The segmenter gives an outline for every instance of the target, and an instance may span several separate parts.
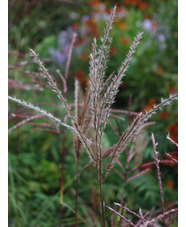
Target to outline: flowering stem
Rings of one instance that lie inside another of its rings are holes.
[[[78,225],[78,211],[77,213],[78,207],[78,196],[79,182],[79,158],[77,159],[76,168],[76,187],[75,202],[75,227],[79,226]]]
[[[61,161],[61,179],[60,194],[60,214],[59,227],[63,226],[61,225],[62,223],[61,224],[62,218],[62,213],[63,197],[63,193],[64,177],[64,165],[65,149],[65,128],[62,135],[62,146]]]
[[[155,139],[153,133],[152,134],[152,139],[154,150],[155,157],[154,158],[156,163],[157,173],[159,185],[160,191],[161,201],[162,207],[163,219],[163,223],[165,223],[165,214],[164,216],[165,212],[164,203],[163,194],[162,183],[161,179],[161,175],[159,165],[160,160],[158,160],[158,156],[157,155],[158,153],[156,149],[157,143],[155,143]]]
[[[100,178],[99,180],[100,194],[101,199],[101,203],[102,217],[102,227],[103,227],[107,226],[105,224],[105,217],[104,204],[103,197],[102,186],[102,182]]]

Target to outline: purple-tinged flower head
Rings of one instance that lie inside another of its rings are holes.
[[[165,35],[161,33],[162,34],[157,35],[159,36],[157,37],[159,42],[165,42],[166,40],[166,39]]]
[[[106,7],[105,4],[101,3],[100,5],[99,3],[99,9],[103,11],[107,8]]]
[[[64,66],[65,62],[66,63],[70,47],[70,46],[72,39],[72,34],[74,33],[74,29],[73,28],[69,28],[66,30],[62,30],[59,36],[57,46],[58,46],[56,50],[51,48],[50,50],[49,48],[49,52],[54,62],[55,62],[60,65]]]
[[[58,48],[60,49],[69,48],[72,37],[72,34],[75,32],[73,28],[70,27],[66,30],[62,30],[60,34],[59,33],[58,44]]]
[[[146,31],[151,31],[153,26],[152,21],[149,19],[145,19],[143,22],[143,29]]]
[[[126,17],[127,16],[126,11],[122,8],[118,8],[117,13],[117,17],[120,19],[122,19]]]
[[[157,25],[154,21],[149,19],[145,19],[143,22],[143,26],[142,24],[144,31],[148,31],[154,33],[158,32],[157,31]]]
[[[103,15],[103,19],[104,21],[108,21],[110,17],[109,13],[104,13]]]
[[[81,18],[82,23],[83,22],[87,22],[90,18],[90,15],[83,15]]]
[[[108,21],[110,17],[109,13],[106,12],[102,13],[98,12],[94,14],[94,18],[98,21],[104,20],[102,21]]]
[[[67,54],[69,53],[65,53],[51,48],[50,50],[49,48],[49,52],[54,62],[55,62],[60,65],[64,65],[67,58]]]

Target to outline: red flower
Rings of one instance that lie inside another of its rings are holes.
[[[123,5],[127,6],[130,5],[138,5],[140,2],[140,0],[124,0],[123,3]]]
[[[119,7],[116,9],[118,13],[121,12],[125,11],[122,9],[124,8]]]
[[[76,30],[77,29],[79,28],[79,24],[78,23],[74,23],[72,26],[72,28]]]
[[[125,89],[126,87],[126,83],[124,81],[120,86],[119,88],[121,89]]]
[[[156,73],[160,75],[161,73],[162,75],[163,69],[162,67],[158,67],[156,70]]]
[[[123,44],[127,45],[131,42],[130,41],[127,37],[122,37],[121,39],[120,37],[120,42]]]
[[[168,127],[169,134],[170,132],[170,137],[176,142],[178,142],[178,122],[177,121],[173,123]]]
[[[79,83],[84,86],[87,85],[88,79],[86,75],[83,71],[80,70],[75,73],[75,78],[78,79]]]
[[[131,0],[131,4],[136,5],[140,4],[140,0]]]
[[[148,103],[144,108],[144,110],[148,111],[149,110],[152,108],[154,107],[152,106],[156,103],[156,99],[155,98],[151,98]]]
[[[88,58],[88,54],[84,53],[82,53],[80,57],[82,60],[87,60]]]
[[[138,0],[124,0],[123,3],[124,6],[134,5],[138,7],[138,9],[143,11],[144,10],[148,7],[148,3],[146,2],[145,2]]]
[[[168,112],[164,111],[162,112],[160,112],[160,117],[163,119],[167,119],[169,115]]]
[[[99,0],[92,0],[88,2],[88,4],[90,7],[94,7],[100,5],[100,4]]]
[[[131,1],[129,0],[124,0],[123,3],[123,5],[127,6],[131,4]]]
[[[138,9],[142,10],[142,11],[146,9],[148,7],[148,3],[146,2],[142,2],[138,5]]]
[[[111,56],[112,55],[115,55],[116,53],[116,48],[112,47],[110,51]]]
[[[176,92],[177,90],[178,89],[174,86],[170,86],[167,92],[169,93],[167,94],[171,94]]]
[[[174,184],[174,182],[170,180],[168,180],[164,183],[166,184],[168,188],[172,189]]]

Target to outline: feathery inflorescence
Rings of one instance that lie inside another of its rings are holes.
[[[112,27],[112,24],[114,20],[116,9],[116,7],[114,7],[104,33],[104,37],[100,40],[102,41],[100,48],[97,44],[97,42],[95,38],[92,47],[92,52],[90,55],[90,71],[89,75],[90,81],[91,97],[90,95],[91,101],[91,106],[93,122],[96,131],[98,131],[99,127],[98,122],[98,112],[99,114],[101,95],[102,91],[103,87],[102,87],[104,79],[106,64],[108,59],[110,48],[112,41],[113,40],[109,37],[109,33]]]
[[[115,15],[116,7],[114,7],[109,20],[106,27],[103,38],[101,40],[101,44],[99,47],[95,38],[92,47],[92,52],[90,55],[90,71],[89,75],[90,81],[90,91],[91,89],[90,97],[91,105],[92,121],[95,132],[96,155],[97,165],[98,170],[101,171],[102,165],[101,166],[103,156],[102,152],[101,143],[103,135],[108,119],[111,109],[111,105],[114,103],[116,95],[119,89],[119,87],[123,78],[134,53],[136,48],[140,42],[141,36],[142,38],[142,33],[137,34],[132,45],[131,46],[126,58],[122,63],[120,68],[117,74],[112,74],[105,82],[105,75],[106,65],[108,60],[110,48],[112,41],[109,35],[110,30],[111,30]],[[109,165],[109,170],[112,165]],[[115,162],[115,159],[112,160]]]
[[[61,120],[50,113],[49,113],[45,110],[42,109],[37,106],[34,105],[30,103],[28,103],[19,99],[18,99],[15,97],[8,96],[8,99],[17,103],[18,104],[23,106],[27,108],[35,111],[43,115],[56,122],[63,126],[76,132],[76,130],[72,127],[62,122]]]
[[[104,181],[104,179],[108,173],[112,168],[122,151],[124,150],[127,143],[131,141],[131,140],[135,135],[138,130],[152,115],[156,113],[157,110],[162,108],[164,106],[170,104],[170,102],[177,99],[178,95],[179,94],[171,94],[168,99],[162,100],[163,101],[159,104],[154,106],[154,108],[153,108],[148,111],[144,113],[139,113],[138,115],[133,121],[129,127],[125,130],[123,134],[120,138],[116,145],[109,162],[107,166],[105,174],[103,178]]]
[[[125,60],[123,61],[117,75],[112,74],[107,83],[104,83],[105,77],[104,78],[106,68],[106,64],[108,59],[110,47],[113,40],[109,36],[109,32],[112,27],[112,23],[113,23],[116,10],[115,6],[106,27],[105,31],[104,36],[101,40],[101,47],[98,46],[95,38],[92,48],[92,52],[90,55],[90,71],[89,78],[90,76],[91,99],[91,107],[92,113],[93,123],[96,133],[96,137],[99,138],[99,147],[100,145],[103,134],[109,115],[111,106],[115,100],[115,97],[118,91],[119,87],[127,69],[133,54],[136,48],[140,42],[141,36],[142,38],[142,33],[139,33],[135,38],[133,43],[130,48]]]

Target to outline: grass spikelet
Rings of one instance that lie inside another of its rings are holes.
[[[124,151],[126,144],[131,141],[131,140],[134,136],[138,130],[144,122],[149,120],[152,115],[156,113],[157,110],[168,104],[172,101],[177,99],[178,95],[179,94],[173,94],[175,95],[170,95],[169,98],[168,98],[164,100],[159,104],[155,106],[155,107],[144,113],[139,113],[137,117],[133,120],[132,124],[125,130],[123,134],[120,138],[116,145],[109,162],[106,169],[103,179],[104,180],[110,170],[111,170],[115,163],[122,151]]]
[[[17,103],[18,104],[30,109],[35,111],[43,115],[56,122],[63,126],[76,132],[77,134],[77,131],[72,127],[64,123],[58,118],[54,116],[50,113],[49,113],[45,110],[42,109],[38,107],[33,105],[34,104],[28,103],[26,102],[16,98],[17,97],[14,97],[8,96],[8,99]]]

